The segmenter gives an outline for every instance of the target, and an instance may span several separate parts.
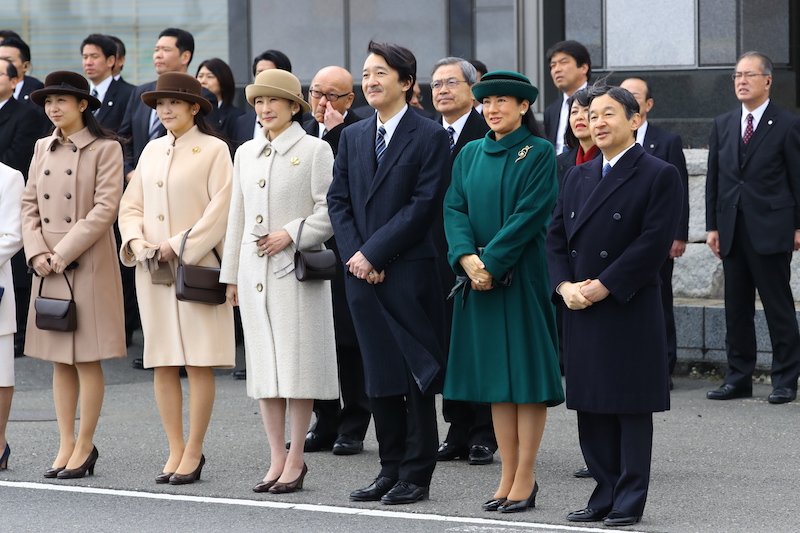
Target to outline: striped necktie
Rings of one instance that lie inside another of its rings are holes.
[[[151,113],[150,122],[149,134],[148,136],[149,140],[153,140],[161,136],[160,130],[161,124],[157,114],[154,109]]]
[[[449,125],[446,131],[447,131],[449,135],[449,143],[450,151],[452,152],[455,146],[455,131],[453,127]]]
[[[96,88],[93,88],[91,92],[91,96],[92,96],[99,99],[99,94]],[[91,112],[95,115],[99,112],[100,108],[97,109]]]
[[[377,164],[379,165],[386,149],[386,145],[384,136],[386,133],[385,127],[381,126],[378,129],[375,146],[376,158]]]
[[[611,169],[612,168],[610,164],[611,163],[606,163],[602,170],[602,178],[604,178]]]

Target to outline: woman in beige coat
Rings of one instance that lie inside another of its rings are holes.
[[[102,407],[105,386],[100,360],[126,356],[122,287],[113,228],[122,191],[123,156],[121,146],[112,133],[101,127],[91,112],[102,104],[88,92],[88,82],[80,75],[70,72],[54,72],[47,77],[45,87],[30,94],[31,101],[43,107],[56,128],[52,135],[37,141],[22,202],[22,220],[25,257],[38,276],[33,282],[24,354],[54,362],[53,386],[56,412],[60,434],[60,447],[52,466],[44,475],[49,478],[74,478],[93,473],[98,454],[93,438]],[[34,305],[40,285],[44,296],[69,300],[70,292],[65,277],[70,281],[77,310],[77,331],[61,332],[37,329]],[[79,397],[81,418],[77,441],[74,434],[76,413]]]
[[[232,307],[228,302],[216,306],[177,300],[174,282],[182,240],[188,230],[183,259],[185,264],[219,267],[214,250],[220,251],[228,215],[232,168],[227,144],[215,135],[203,117],[213,106],[202,96],[200,82],[185,73],[165,73],[159,77],[155,91],[142,94],[142,101],[156,111],[168,135],[149,142],[142,153],[133,177],[122,199],[119,220],[122,242],[120,257],[125,266],[136,266],[136,286],[144,339],[144,367],[155,368],[154,385],[157,404],[169,442],[170,454],[161,474],[156,477],[156,483],[187,484],[199,479],[204,464],[203,443],[212,412],[215,394],[214,367],[232,368],[236,362]],[[184,442],[181,387],[179,371],[185,365],[189,381],[189,437]]]
[[[310,108],[302,98],[299,80],[286,70],[272,69],[259,73],[254,85],[247,86],[246,95],[262,124],[264,134],[242,145],[236,152],[232,198],[220,281],[229,284],[227,293],[232,304],[240,306],[245,339],[248,395],[258,399],[271,451],[271,463],[266,477],[252,489],[257,492],[285,493],[300,489],[307,469],[303,460],[303,447],[312,412],[313,399],[339,399],[330,281],[297,282],[293,260],[300,224],[305,219],[300,244],[303,249],[322,249],[332,230],[327,211],[326,195],[332,178],[333,156],[329,144],[305,133],[298,120]],[[284,443],[287,402],[292,445],[287,456]]]

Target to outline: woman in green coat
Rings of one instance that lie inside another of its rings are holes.
[[[483,104],[483,113],[491,130],[484,138],[465,145],[453,164],[452,181],[444,201],[445,230],[449,248],[448,259],[463,284],[456,297],[444,394],[446,399],[490,403],[502,465],[501,482],[493,497],[482,506],[487,511],[518,512],[534,506],[538,487],[533,471],[546,420],[546,408],[565,401],[558,364],[557,336],[554,308],[549,299],[549,284],[544,246],[546,228],[557,197],[556,158],[552,145],[542,137],[530,107],[539,93],[526,77],[514,72],[500,71],[486,74],[473,88],[474,97]]]

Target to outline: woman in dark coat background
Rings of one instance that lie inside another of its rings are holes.
[[[213,93],[217,100],[217,108],[215,113],[209,117],[208,121],[219,135],[226,140],[233,139],[234,130],[237,118],[244,114],[244,110],[233,105],[236,87],[233,74],[227,63],[217,57],[202,61],[197,69],[196,77],[203,87]]]

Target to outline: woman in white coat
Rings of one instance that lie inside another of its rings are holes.
[[[332,230],[327,211],[326,195],[332,178],[333,156],[328,143],[306,134],[300,124],[300,117],[311,108],[303,99],[299,80],[286,70],[272,69],[260,73],[253,84],[246,88],[247,101],[254,107],[265,133],[242,145],[235,154],[232,197],[220,281],[228,284],[227,295],[232,304],[240,306],[245,338],[248,395],[259,400],[263,420],[271,451],[271,462],[266,477],[252,489],[257,492],[286,493],[301,489],[307,469],[303,459],[303,448],[312,413],[313,399],[338,399],[338,385],[330,281],[298,281],[293,271],[293,259],[299,227],[305,219],[300,244],[303,249],[322,249]],[[285,450],[285,419],[288,402],[291,443],[288,455]]]
[[[11,259],[22,247],[21,218],[21,201],[24,185],[22,173],[0,162],[0,286],[3,292],[0,298],[0,451],[0,470],[6,469],[10,453],[10,447],[7,442],[5,432],[10,410],[14,388],[14,334],[16,330],[16,319],[15,296],[11,268]]]

